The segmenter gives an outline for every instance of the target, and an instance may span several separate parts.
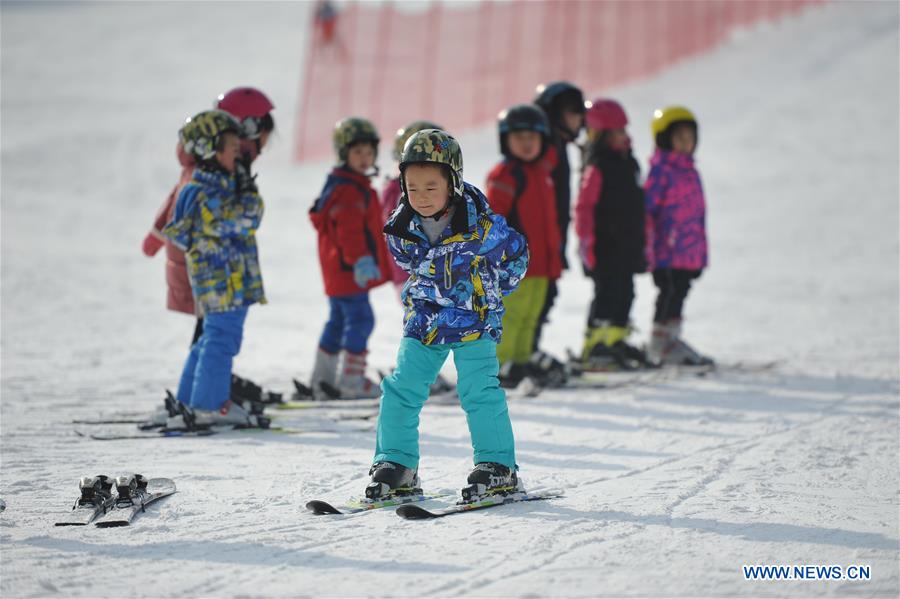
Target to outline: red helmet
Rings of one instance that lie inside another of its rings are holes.
[[[592,101],[584,103],[587,109],[586,114],[586,123],[589,128],[599,131],[605,130],[622,129],[628,124],[628,120],[625,111],[619,103],[611,99],[597,98]]]
[[[246,136],[251,139],[257,139],[262,131],[271,131],[274,127],[274,123],[269,112],[275,108],[267,96],[256,88],[248,87],[238,87],[218,96],[215,107],[225,111],[237,118],[244,127]]]

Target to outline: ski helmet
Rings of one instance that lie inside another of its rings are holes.
[[[628,118],[622,106],[614,100],[602,98],[597,98],[592,101],[586,102],[585,105],[587,109],[585,118],[587,126],[591,129],[599,131],[617,129],[623,129],[628,123]]]
[[[402,153],[399,166],[401,174],[400,182],[403,195],[407,195],[405,180],[403,174],[405,168],[411,164],[422,163],[431,163],[441,165],[449,170],[452,189],[454,198],[462,198],[464,189],[462,152],[456,139],[444,131],[436,129],[426,129],[415,133],[407,140]]]
[[[572,131],[568,129],[562,119],[562,113],[567,110],[583,114],[585,110],[585,102],[583,93],[580,88],[567,81],[557,81],[537,86],[535,103],[542,108],[547,115],[552,125],[562,129],[573,139],[578,136],[578,131]]]
[[[263,131],[273,131],[274,123],[270,113],[275,107],[267,96],[256,88],[248,87],[237,87],[218,96],[214,107],[232,114],[243,125],[246,137],[250,139],[257,139]]]
[[[394,142],[393,157],[398,163],[401,159],[401,156],[406,142],[410,136],[419,131],[426,129],[433,129],[442,130],[443,127],[430,121],[424,120],[417,120],[409,124],[405,127],[397,130]]]
[[[184,150],[199,161],[209,160],[215,157],[217,151],[221,150],[224,133],[232,132],[239,136],[243,136],[243,129],[239,122],[230,114],[221,110],[207,110],[186,119],[185,123],[179,131],[179,136]]]
[[[498,118],[498,128],[501,153],[505,156],[510,157],[507,139],[510,132],[519,131],[534,131],[541,135],[542,146],[541,153],[542,155],[550,138],[550,126],[548,118],[542,109],[537,104],[517,104],[499,113]]]
[[[333,135],[333,145],[338,158],[339,163],[342,164],[346,162],[350,146],[356,143],[365,142],[372,143],[375,148],[377,157],[377,150],[380,139],[373,123],[366,119],[358,117],[348,117],[337,122],[334,128]]]
[[[693,129],[696,137],[698,128],[697,121],[693,113],[688,109],[682,106],[671,106],[664,108],[655,110],[653,116],[651,123],[651,130],[654,135],[657,146],[663,149],[672,149],[672,144],[671,139],[673,130],[676,125],[685,124],[690,125]]]

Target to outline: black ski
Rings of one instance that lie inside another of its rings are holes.
[[[496,495],[483,497],[474,501],[458,503],[440,508],[428,510],[418,505],[403,505],[397,508],[396,512],[398,516],[410,520],[429,519],[438,518],[461,513],[506,505],[513,503],[528,501],[544,500],[563,496],[563,492],[559,490],[538,490],[529,492],[521,492],[504,495]]]
[[[378,501],[373,501],[362,499],[350,500],[346,504],[334,505],[321,500],[311,500],[306,505],[306,509],[317,515],[347,515],[365,512],[390,507],[399,506],[439,498],[444,495],[419,493],[408,495],[401,495]]]

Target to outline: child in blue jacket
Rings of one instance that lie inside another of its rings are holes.
[[[182,188],[176,202],[173,219],[161,232],[185,253],[188,273],[198,312],[204,319],[203,333],[190,350],[178,387],[177,400],[192,409],[197,425],[212,424],[251,425],[251,417],[241,406],[230,401],[232,359],[239,351],[248,307],[255,303],[265,303],[255,235],[262,217],[263,203],[252,176],[239,160],[242,126],[229,114],[220,110],[210,110],[198,114],[188,120],[180,132],[184,149],[196,158],[197,166],[189,183]]]
[[[404,329],[395,371],[383,380],[375,453],[366,498],[377,499],[418,491],[418,416],[446,356],[453,350],[458,376],[458,391],[473,442],[475,467],[462,494],[468,500],[481,495],[514,491],[518,486],[513,435],[504,392],[499,386],[496,348],[502,331],[503,298],[517,287],[527,268],[528,250],[524,237],[508,226],[504,218],[492,212],[483,193],[462,179],[462,155],[457,140],[441,130],[428,129],[417,132],[407,141],[400,161],[402,199],[384,228],[390,250],[399,266],[410,275],[401,294],[405,306]]]

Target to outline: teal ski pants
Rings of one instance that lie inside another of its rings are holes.
[[[434,382],[448,354],[453,351],[458,377],[457,389],[462,407],[465,412],[474,450],[474,463],[495,462],[516,469],[514,439],[504,391],[500,389],[497,376],[499,368],[495,342],[487,339],[438,345],[425,345],[413,338],[403,338],[399,349],[396,369],[381,382],[382,396],[377,429],[376,448],[374,462],[391,461],[416,470],[419,462],[419,414],[429,394],[430,385]]]

